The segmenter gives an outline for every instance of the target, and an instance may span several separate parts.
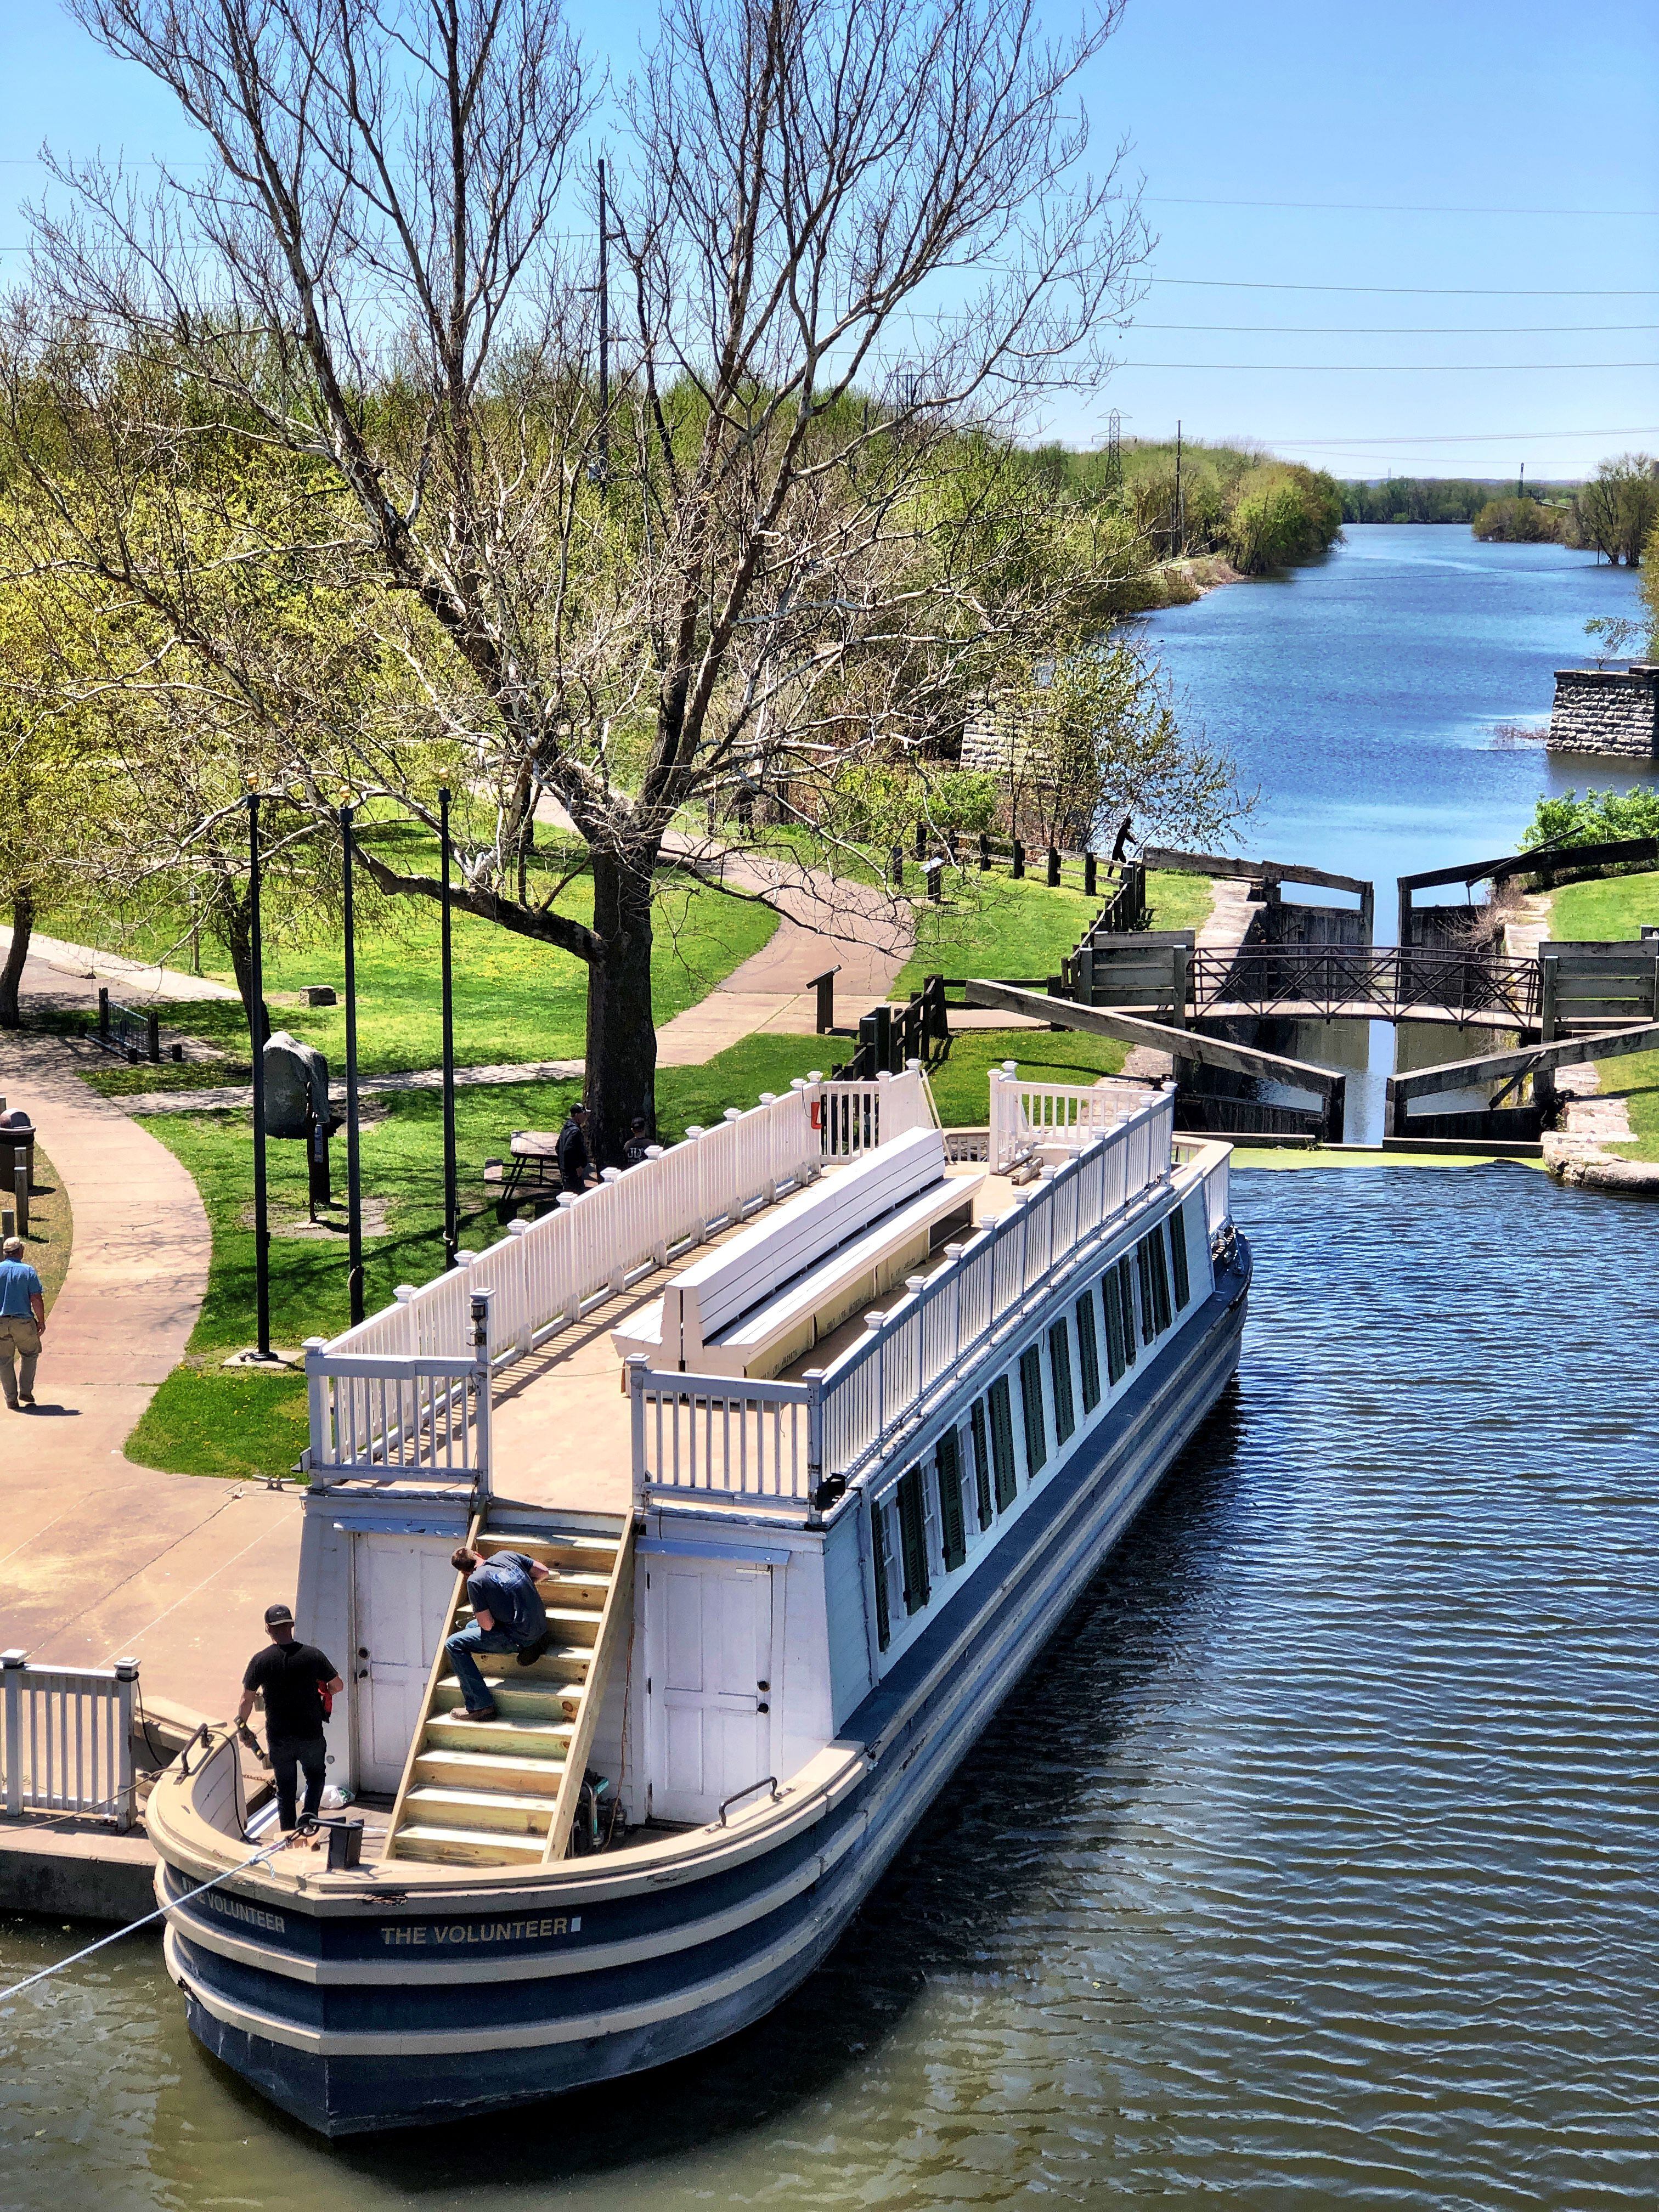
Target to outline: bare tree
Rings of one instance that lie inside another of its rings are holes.
[[[26,441],[33,495],[72,559],[136,611],[125,681],[169,687],[204,744],[224,715],[283,757],[269,770],[319,816],[346,793],[433,820],[433,790],[446,774],[462,788],[459,902],[471,912],[588,963],[587,1082],[606,1156],[655,1080],[650,997],[653,884],[666,854],[696,861],[699,824],[756,773],[799,785],[854,757],[948,738],[986,684],[1073,631],[1102,583],[1099,547],[1039,560],[1046,498],[1004,442],[1056,386],[1096,378],[1146,239],[1113,162],[1090,178],[1076,76],[1115,27],[1122,0],[1098,0],[1071,38],[1045,40],[1028,0],[667,0],[653,50],[606,116],[625,175],[609,240],[626,296],[607,411],[594,374],[592,234],[572,161],[599,96],[556,5],[528,0],[69,0],[94,38],[167,84],[205,137],[208,168],[147,194],[99,167],[59,170],[75,211],[40,216],[33,299],[16,320],[8,374],[15,411],[46,388],[79,438]],[[224,636],[225,577],[371,610],[360,683],[324,678],[325,653],[261,651],[256,625]],[[591,924],[558,907],[566,877],[536,860],[537,819],[552,801],[575,827],[592,884]],[[281,490],[250,517],[227,474],[204,487],[204,458],[236,448]],[[383,853],[370,862],[386,890],[435,896],[436,876]],[[156,526],[149,486],[188,485],[191,526]],[[112,476],[91,465],[99,447],[123,456]]]

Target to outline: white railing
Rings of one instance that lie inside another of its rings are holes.
[[[1021,1080],[1011,1069],[993,1073],[990,1080],[989,1158],[994,1173],[1003,1173],[1019,1158],[1037,1147],[1063,1146],[1075,1149],[1115,1127],[1146,1104],[1150,1093],[1146,1085],[1112,1079],[1091,1087]]]
[[[0,1793],[8,1815],[36,1810],[111,1820],[122,1832],[133,1826],[136,1815],[131,1738],[138,1662],[131,1658],[118,1658],[111,1668],[76,1668],[30,1665],[21,1650],[0,1653]]]
[[[481,1255],[459,1255],[458,1265],[422,1287],[400,1289],[395,1303],[331,1342],[311,1339],[305,1346],[311,1395],[309,1465],[314,1482],[375,1475],[489,1481],[489,1389],[473,1375],[481,1357],[488,1371],[526,1357],[561,1329],[718,1231],[817,1175],[826,1158],[844,1158],[933,1120],[930,1097],[919,1069],[868,1085],[801,1082],[685,1139],[623,1174],[613,1170],[581,1197],[564,1194],[555,1210],[531,1224],[519,1223]]]
[[[810,1504],[819,1455],[816,1445],[821,1421],[817,1384],[672,1376],[653,1374],[643,1357],[628,1361],[632,1410],[635,1495],[642,1499],[646,1488],[753,1505],[769,1503],[804,1508]]]
[[[1118,1230],[1126,1216],[1168,1183],[1173,1160],[1174,1094],[1158,1091],[1144,1099],[1136,1113],[1030,1185],[1010,1210],[961,1246],[946,1246],[947,1264],[872,1322],[865,1335],[823,1372],[797,1385],[647,1375],[642,1364],[632,1370],[635,1491],[696,1492],[735,1503],[801,1502],[815,1508],[819,1485],[832,1475],[851,1480],[929,1395],[1020,1316],[1035,1293],[1043,1297],[1085,1250]],[[758,1440],[763,1430],[771,1457],[763,1462]]]
[[[901,1074],[878,1076],[873,1083],[822,1083],[813,1087],[825,1158],[845,1158],[857,1156],[915,1129],[939,1127],[930,1091],[919,1062],[912,1061]]]

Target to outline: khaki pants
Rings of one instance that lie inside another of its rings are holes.
[[[33,1318],[26,1317],[0,1317],[0,1387],[9,1405],[16,1405],[19,1396],[33,1398],[38,1358],[40,1351],[40,1336]],[[14,1356],[20,1364],[15,1373]]]

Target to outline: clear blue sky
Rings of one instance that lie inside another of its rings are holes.
[[[1650,0],[1394,0],[1369,7],[1309,0],[1132,0],[1123,26],[1091,74],[1086,93],[1101,148],[1127,136],[1159,242],[1147,273],[1153,280],[1119,349],[1124,365],[1101,393],[1059,413],[1054,429],[1092,443],[1115,405],[1127,434],[1249,435],[1350,475],[1395,472],[1572,475],[1630,446],[1659,452],[1659,10]],[[9,209],[35,188],[40,142],[79,154],[189,150],[174,112],[140,74],[106,60],[50,5],[21,21],[13,0],[0,36],[0,185]],[[625,69],[647,11],[636,0],[572,0],[574,19]],[[25,232],[13,215],[0,243],[14,248]]]

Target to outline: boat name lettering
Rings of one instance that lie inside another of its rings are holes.
[[[580,1915],[550,1917],[488,1923],[439,1925],[416,1924],[380,1929],[384,1946],[469,1945],[574,1934],[581,1930]]]
[[[206,1899],[212,1910],[224,1916],[247,1923],[271,1932],[285,1933],[285,1919],[282,1914],[247,1905],[219,1893],[210,1893]]]

